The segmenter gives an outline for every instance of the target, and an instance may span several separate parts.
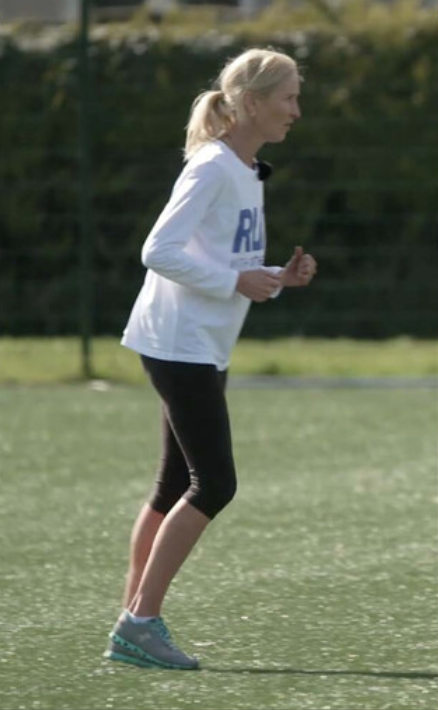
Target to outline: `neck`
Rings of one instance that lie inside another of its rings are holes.
[[[252,168],[257,152],[264,143],[260,139],[252,135],[242,126],[233,126],[223,137],[222,139],[236,154],[246,165]]]

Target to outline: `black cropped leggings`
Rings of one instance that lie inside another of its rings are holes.
[[[231,501],[236,491],[236,477],[227,404],[225,396],[226,372],[221,372],[213,365],[164,361],[141,355],[142,363],[162,401],[162,458],[150,504],[154,510],[166,514],[182,496],[195,507],[211,519]]]

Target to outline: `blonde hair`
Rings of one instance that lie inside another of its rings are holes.
[[[246,51],[226,64],[215,83],[218,90],[203,91],[193,102],[186,133],[186,141],[184,153],[185,159],[189,160],[203,145],[224,135],[238,119],[244,115],[244,94],[249,91],[260,96],[267,96],[284,80],[292,74],[299,75],[295,61],[285,54],[271,49],[259,49],[255,48]]]

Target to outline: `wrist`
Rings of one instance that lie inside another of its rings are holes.
[[[282,268],[280,272],[278,272],[279,277],[280,275],[280,280],[281,286],[282,288],[286,287],[286,269],[284,268]]]

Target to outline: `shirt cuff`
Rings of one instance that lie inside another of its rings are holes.
[[[267,271],[275,275],[279,274],[283,271],[283,267],[275,266],[263,266],[262,268]],[[273,299],[278,297],[282,291],[284,287],[280,286],[269,296]]]

